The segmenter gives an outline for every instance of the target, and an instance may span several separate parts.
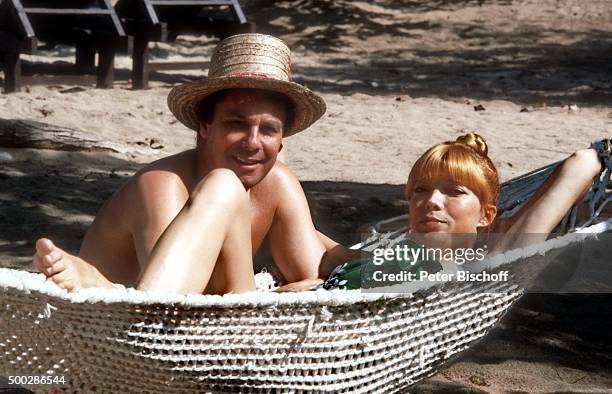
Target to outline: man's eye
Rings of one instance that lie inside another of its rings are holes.
[[[232,128],[241,128],[244,124],[244,122],[237,120],[233,120],[235,121],[230,121],[226,122],[227,125]]]
[[[274,135],[280,133],[280,130],[275,127],[271,126],[265,126],[261,128],[261,130],[262,132],[267,135]]]

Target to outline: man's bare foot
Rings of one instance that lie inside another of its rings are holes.
[[[33,258],[36,268],[52,280],[59,286],[71,292],[80,290],[81,288],[94,287],[112,287],[112,283],[105,278],[96,268],[83,260],[64,251],[60,248],[54,245],[49,239],[41,238],[36,243],[36,253]]]

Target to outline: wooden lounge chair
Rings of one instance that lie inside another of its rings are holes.
[[[0,5],[0,56],[3,60],[5,77],[5,93],[19,91],[21,83],[20,53],[32,54],[36,53],[40,43],[44,43],[47,49],[59,44],[73,45],[77,48],[75,74],[85,74],[93,68],[96,50],[100,54],[97,69],[97,88],[112,88],[114,55],[120,45],[127,45],[127,37],[109,0],[1,0]],[[70,81],[66,77],[62,80]]]
[[[148,74],[151,69],[185,69],[202,68],[202,63],[190,62],[155,64],[148,64],[148,45],[149,41],[160,42],[172,42],[181,34],[200,34],[217,36],[221,39],[233,34],[255,32],[255,24],[248,22],[237,0],[119,0],[115,6],[117,12],[128,34],[134,37],[132,79],[134,89],[144,89],[148,87]],[[220,11],[230,11],[223,15],[218,15]]]

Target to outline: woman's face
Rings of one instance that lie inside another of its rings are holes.
[[[447,177],[437,177],[437,178],[425,181],[419,181],[415,183],[414,190],[409,201],[410,205],[409,224],[411,233],[448,233],[471,234],[476,233],[478,228],[490,224],[478,198],[474,192],[466,186],[453,181]]]

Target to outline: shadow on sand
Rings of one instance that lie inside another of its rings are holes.
[[[525,294],[509,311],[502,321],[482,339],[460,355],[459,361],[481,365],[493,365],[497,368],[508,368],[503,364],[512,361],[519,361],[536,368],[541,365],[553,368],[559,380],[567,384],[577,384],[575,392],[580,392],[580,382],[592,373],[609,379],[609,374],[612,369],[612,322],[606,312],[612,304],[612,294]],[[473,393],[488,392],[486,379],[476,367],[470,380],[483,387],[483,392],[471,386],[450,382],[442,382],[437,379],[429,379],[413,387],[414,392],[423,393],[454,392]],[[569,377],[566,368],[573,369]],[[447,376],[442,370],[441,375]]]
[[[0,215],[3,219],[0,223],[0,261],[5,265],[20,265],[29,263],[34,252],[34,242],[40,237],[49,236],[59,245],[71,252],[76,252],[91,220],[103,202],[127,180],[124,172],[132,173],[137,168],[137,164],[117,158],[107,154],[14,149],[2,149],[16,156],[15,161],[0,162],[0,186],[1,194]]]
[[[350,94],[354,93],[408,95],[415,97],[436,97],[450,99],[471,98],[485,100],[507,100],[526,105],[609,105],[612,101],[612,49],[610,32],[597,29],[595,25],[587,31],[574,29],[550,28],[527,22],[517,25],[515,20],[506,20],[498,26],[485,23],[438,18],[436,11],[456,12],[470,6],[477,16],[483,0],[378,1],[367,7],[363,2],[317,0],[287,1],[260,0],[245,5],[245,13],[256,23],[259,32],[273,34],[288,41],[296,52],[304,51],[321,58],[316,65],[301,66],[297,54],[295,65],[296,80],[319,92]],[[150,79],[172,85],[197,78],[177,71],[151,73]],[[60,61],[52,66],[24,63],[25,73],[70,73],[68,64]],[[389,37],[395,44],[371,48],[355,47],[355,39],[366,40],[375,37]],[[177,45],[202,46],[199,55],[211,52],[215,40],[189,41],[179,39]],[[116,80],[129,80],[129,69],[116,69]],[[450,37],[461,44],[443,50],[445,37]],[[499,0],[485,6],[490,7],[511,6],[512,1]],[[160,57],[168,56],[163,49],[156,48]],[[354,51],[347,56],[347,49]]]
[[[375,1],[367,7],[363,2],[312,0],[295,2],[281,1],[272,2],[262,1],[246,11],[256,20],[259,31],[285,37],[295,35],[292,46],[323,55],[326,63],[323,67],[300,67],[298,61],[296,70],[302,82],[318,91],[344,93],[407,94],[413,97],[500,99],[528,104],[546,103],[550,105],[577,104],[586,105],[608,105],[612,100],[612,49],[610,32],[598,29],[595,25],[586,32],[575,29],[551,28],[527,22],[521,24],[509,17],[498,26],[479,22],[477,18],[468,23],[458,18],[443,19],[435,14],[439,11],[456,12],[472,6],[472,14],[477,17],[484,0]],[[346,49],[355,46],[355,38],[364,41],[374,37],[390,37],[396,45],[391,48],[362,48],[359,60],[346,58]],[[485,18],[487,10],[511,5],[516,2],[501,0],[487,3],[480,17]],[[462,44],[449,50],[437,50],[444,41],[446,36],[456,39]]]

